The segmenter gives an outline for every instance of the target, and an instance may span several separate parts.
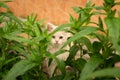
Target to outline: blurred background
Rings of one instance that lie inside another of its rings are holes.
[[[51,22],[55,24],[63,24],[69,22],[69,16],[70,14],[74,16],[75,17],[77,17],[77,15],[72,9],[72,8],[77,6],[84,7],[87,1],[91,1],[97,5],[98,6],[102,5],[103,4],[103,0],[13,0],[13,2],[7,2],[7,3],[10,7],[13,13],[17,16],[23,17],[27,17],[28,15],[32,14],[32,13],[37,15],[37,17],[39,20],[44,19],[46,19],[45,22]],[[91,19],[97,21],[97,19],[95,16]],[[120,9],[120,8],[116,8],[119,9]],[[120,1],[120,0],[117,0],[119,1]]]

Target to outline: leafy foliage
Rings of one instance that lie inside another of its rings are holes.
[[[119,35],[120,27],[119,29],[120,21],[120,13],[113,8],[115,6],[120,4],[120,2],[116,2],[115,0],[104,0],[103,6],[97,6],[91,2],[88,2],[85,7],[74,7],[73,10],[79,15],[77,19],[70,15],[70,22],[66,24],[64,24],[55,29],[53,32],[49,33],[43,24],[43,20],[38,21],[36,20],[37,16],[33,15],[33,14],[27,17],[27,19],[23,20],[19,18],[18,18],[12,14],[9,8],[4,2],[0,2],[0,7],[2,7],[8,10],[7,12],[0,12],[0,79],[3,80],[112,80],[110,79],[115,80],[116,78],[120,78],[120,68],[116,68],[115,66],[116,62],[120,62],[120,33]],[[62,30],[69,32],[68,33],[72,34],[72,35],[68,40],[61,48],[59,51],[55,52],[56,53],[54,55],[47,51],[48,47],[50,43],[51,37],[54,33]],[[47,58],[53,59],[57,62],[57,66],[63,74],[59,75],[58,76],[55,72],[51,78],[49,78],[48,75],[44,73],[43,69],[43,65],[44,61]],[[71,53],[66,61],[59,60],[56,56],[65,52],[67,52]],[[92,16],[98,15],[96,14],[99,14],[98,22],[94,22],[91,20]],[[68,46],[69,44],[70,49],[68,50],[64,50],[64,47]],[[89,56],[89,59],[84,58],[85,54]],[[69,65],[70,69],[68,72],[66,69],[67,65],[68,67]],[[80,57],[76,59],[75,58],[75,57],[77,53],[81,53],[76,57]],[[118,13],[118,17],[114,16]],[[100,18],[104,15],[106,17],[102,18]],[[26,35],[27,36],[22,36],[22,34]],[[103,10],[103,12],[102,12],[98,10]],[[92,24],[93,26],[90,25]]]

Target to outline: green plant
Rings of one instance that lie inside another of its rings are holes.
[[[7,12],[0,12],[0,24],[3,24],[1,25],[0,26],[0,79],[2,79],[2,78],[9,70],[19,59],[19,58],[16,53],[17,52],[14,52],[11,48],[11,46],[15,46],[17,43],[17,42],[10,40],[4,37],[7,36],[12,35],[14,36],[17,32],[18,34],[18,28],[17,21],[14,22],[15,19],[17,19],[13,16],[15,15],[12,15],[8,6],[2,2],[0,2],[0,7],[6,8],[7,10]]]
[[[10,11],[6,12],[0,12],[0,23],[4,23],[0,29],[0,79],[7,80],[14,80],[18,79],[23,80],[73,80],[114,80],[117,78],[115,77],[120,78],[120,68],[113,67],[115,63],[120,61],[120,55],[119,57],[120,52],[119,39],[120,27],[119,29],[120,21],[120,13],[113,9],[113,7],[120,4],[120,2],[116,2],[115,0],[104,0],[103,6],[97,6],[93,4],[91,3],[93,2],[88,2],[84,8],[82,7],[76,7],[72,9],[79,15],[78,19],[74,18],[71,14],[70,17],[70,23],[62,25],[57,28],[51,33],[49,33],[42,23],[44,21],[37,21],[35,16],[33,14],[27,17],[26,21],[22,21],[22,20],[14,16]],[[72,34],[72,35],[59,51],[57,52],[53,55],[49,52],[48,53],[47,48],[50,42],[51,36],[56,32],[61,30],[63,30],[68,32]],[[47,75],[43,72],[42,67],[45,58],[55,59],[58,65],[58,69],[59,68],[63,74],[59,75],[54,74],[51,78],[47,78]],[[63,49],[66,45],[70,45],[70,49],[68,50],[70,54],[67,60],[65,61],[59,60],[56,56],[65,52],[67,51]],[[95,22],[91,21],[92,16],[98,15],[99,14],[98,22]],[[0,7],[3,7],[8,9],[9,11],[9,7],[3,3],[0,3]],[[65,70],[66,66],[70,66],[73,70],[68,72]],[[86,54],[90,56],[90,59],[86,60],[86,59],[82,57]],[[75,56],[79,51],[81,53],[76,61]],[[21,34],[23,34],[28,35],[25,37],[21,36]],[[119,14],[116,18],[115,14]],[[104,19],[100,19],[104,15]],[[94,41],[90,41],[94,39],[98,39]],[[102,10],[104,12],[102,12],[98,10]],[[102,34],[98,33],[100,32],[104,33]],[[90,26],[91,24],[95,26]],[[106,26],[106,29],[103,28]]]
[[[110,0],[112,1],[106,0],[104,0],[103,6],[97,7],[99,6],[96,6],[90,2],[87,3],[85,7],[85,8],[80,7],[76,7],[75,6],[74,11],[79,14],[78,20],[70,15],[70,30],[67,31],[74,35],[70,38],[68,40],[64,45],[63,47],[71,43],[74,43],[69,50],[70,54],[66,62],[66,65],[68,65],[75,69],[75,72],[69,74],[69,77],[67,72],[62,78],[64,80],[68,79],[83,80],[98,80],[115,79],[116,77],[120,77],[119,72],[120,72],[120,68],[115,68],[114,65],[117,61],[118,63],[120,59],[119,52],[119,22],[120,17],[115,17],[116,11],[117,10],[113,10],[113,7],[120,4],[119,2],[115,2],[115,0]],[[92,16],[98,15],[99,13],[100,17],[98,18],[98,22],[92,22],[91,19]],[[76,55],[79,50],[81,54],[79,59],[75,60],[74,61],[74,56]],[[83,54],[87,54],[91,57],[90,58],[87,62],[84,58],[81,57],[85,55]],[[107,28],[105,31],[103,23],[105,23],[105,25]],[[95,39],[93,38],[98,39],[92,42],[91,43],[91,39]],[[104,14],[105,17],[102,21],[101,16],[103,16]],[[94,38],[90,37],[91,38],[85,37],[87,36],[94,36]],[[103,12],[99,12],[99,10],[103,10]],[[90,24],[96,25],[94,26],[90,26]],[[84,47],[85,46],[87,47],[86,51]],[[96,11],[93,11],[93,9],[96,9]],[[104,33],[102,34],[98,33],[100,32]],[[119,16],[119,13],[118,14]]]
[[[79,72],[81,72],[77,75],[79,75],[77,79],[82,80],[93,80],[115,79],[115,77],[120,77],[119,74],[119,70],[120,68],[114,68],[114,64],[119,61],[119,29],[119,22],[120,17],[115,17],[116,11],[117,10],[113,10],[113,7],[116,5],[120,4],[119,2],[115,2],[115,0],[104,0],[103,6],[99,7],[94,6],[96,5],[91,5],[91,2],[88,2],[85,8],[78,7],[73,9],[79,14],[79,16],[77,20],[71,16],[70,22],[72,31],[68,31],[75,35],[69,39],[65,45],[70,43],[74,41],[74,43],[73,47],[75,45],[78,44],[80,45],[77,47],[81,47],[81,53],[84,52],[84,48],[82,48],[80,44],[84,44],[88,49],[88,53],[90,57],[90,60],[84,65],[79,65],[82,63],[75,64],[74,66],[75,61],[74,60],[70,62],[71,59],[68,60],[69,63],[67,64],[73,63],[72,66],[76,68],[76,65],[82,66],[82,67],[81,71],[78,67]],[[91,16],[97,15],[97,14],[102,15],[102,14],[106,15],[106,16],[103,21],[99,16],[98,20],[98,23],[94,22],[91,22]],[[90,44],[88,39],[88,41],[84,40],[88,38],[85,36],[89,34],[94,36],[99,40],[94,42]],[[92,23],[96,25],[96,27],[92,27],[88,25]],[[106,31],[104,28],[103,22],[104,22],[105,22],[107,29]],[[91,11],[94,9],[98,10],[98,12]],[[103,13],[99,12],[99,10],[103,10]],[[103,33],[102,35],[98,32],[102,32]],[[91,33],[93,34],[90,34]]]

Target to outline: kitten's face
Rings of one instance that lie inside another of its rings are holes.
[[[56,45],[60,45],[65,43],[67,40],[69,36],[70,38],[70,36],[67,32],[59,31],[57,32],[52,36],[51,43]],[[57,26],[54,25],[50,23],[49,24],[48,22],[47,27],[50,32],[54,30]]]
[[[68,37],[67,33],[66,32],[58,31],[60,32],[56,32],[52,37],[52,41],[51,39],[52,44],[63,44],[67,41]]]

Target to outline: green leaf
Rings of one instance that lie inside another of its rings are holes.
[[[21,20],[20,21],[17,17],[10,13],[7,13],[1,12],[0,15],[3,15],[13,20],[21,26],[23,26]]]
[[[98,26],[99,26],[101,30],[105,30],[103,28],[103,23],[101,18],[99,16]]]
[[[85,6],[87,9],[87,7],[91,7],[92,2],[90,1],[89,0]]]
[[[3,2],[0,2],[0,7],[6,8],[6,9],[10,10],[8,6]]]
[[[116,0],[103,0],[108,4],[113,4],[115,1]]]
[[[63,78],[63,76],[55,76],[49,79],[47,80],[62,80]]]
[[[72,77],[71,73],[66,73],[66,74],[63,80],[72,80],[73,76]]]
[[[59,56],[61,54],[65,54],[63,53],[67,51],[65,50],[60,50],[58,51],[53,54],[47,53],[46,56],[55,60],[57,64],[57,67],[61,70],[62,74],[65,74],[66,70],[65,72],[65,66],[66,66],[63,60],[58,59],[56,56]]]
[[[63,54],[68,50],[60,50],[56,52],[55,52],[53,56],[52,55],[53,59],[55,59],[56,62],[59,69],[61,70],[62,74],[65,74],[65,66],[66,66],[63,60],[61,60],[55,57],[56,56],[60,56],[58,55]]]
[[[119,36],[120,30],[120,18],[105,18],[105,22],[109,32],[109,38],[113,44],[114,46],[117,50],[117,52],[118,50],[120,54],[120,47],[118,43],[119,42],[119,38],[120,34]]]
[[[92,56],[91,55],[90,61],[89,59],[88,63],[85,64],[85,66],[82,71],[80,75],[80,76],[79,80],[84,80],[88,79],[90,74],[93,73],[93,72],[99,65],[101,63],[104,61],[102,57],[100,57],[102,56],[97,54]]]
[[[30,44],[35,44],[35,42],[29,39],[17,36],[5,35],[3,37],[10,40],[14,40],[21,43],[23,42],[24,44],[24,42]]]
[[[118,15],[120,19],[120,11],[118,11]]]
[[[80,48],[76,45],[74,45],[70,48],[69,52],[70,52],[69,56],[67,60],[68,62],[74,58],[79,49]]]
[[[20,56],[16,57],[5,60],[4,65],[5,65],[13,61],[14,61],[19,58],[19,57]]]
[[[96,10],[103,10],[105,8],[102,6],[98,6],[94,7]]]
[[[77,20],[71,15],[70,16],[70,22],[74,22],[73,23]]]
[[[93,78],[98,77],[107,77],[105,76],[112,77],[119,77],[120,79],[120,68],[106,68],[108,69],[104,69],[97,71],[96,71],[88,75],[90,76],[87,77],[92,78],[95,77]]]
[[[85,36],[86,35],[91,34],[89,33],[93,33],[98,30],[97,29],[96,27],[84,27],[86,28],[77,33],[69,39],[68,40],[63,46],[62,48],[71,43],[72,42],[73,42],[78,39]]]
[[[36,65],[37,64],[30,61],[26,60],[22,60],[20,61],[14,65],[8,73],[3,79],[4,80],[16,80],[16,76],[17,77],[24,74],[26,72],[32,68],[36,66]]]
[[[34,28],[34,31],[36,35],[35,36],[39,37],[40,36],[40,32],[39,27],[36,23],[33,28]]]
[[[60,59],[55,58],[55,60],[57,63],[58,68],[60,69],[63,75],[65,75],[66,70],[65,72],[65,66],[66,66],[63,60],[58,60]]]
[[[102,47],[102,44],[99,42],[98,41],[94,41],[93,44],[94,53],[99,53]]]
[[[18,44],[14,46],[10,46],[9,49],[14,50],[20,53],[17,53],[21,55],[27,56],[27,54],[25,50],[25,49],[22,48],[26,46],[21,46]]]
[[[35,22],[37,17],[37,15],[34,15],[33,12],[30,16],[29,15],[27,19],[28,21],[32,26]]]
[[[76,13],[80,14],[82,12],[82,8],[80,7],[73,7],[73,9]]]
[[[0,70],[2,68],[5,63],[5,55],[2,55],[0,58]]]
[[[74,67],[80,71],[80,73],[83,69],[86,63],[86,60],[82,58],[80,58],[76,60],[71,63],[73,67]]]
[[[65,54],[64,53],[68,51],[66,50],[60,50],[56,52],[55,51],[54,55],[57,56],[61,54]]]
[[[92,45],[90,41],[87,37],[83,37],[78,40],[80,42],[78,43],[82,43],[85,44],[89,51],[92,52],[93,52],[93,50]]]

